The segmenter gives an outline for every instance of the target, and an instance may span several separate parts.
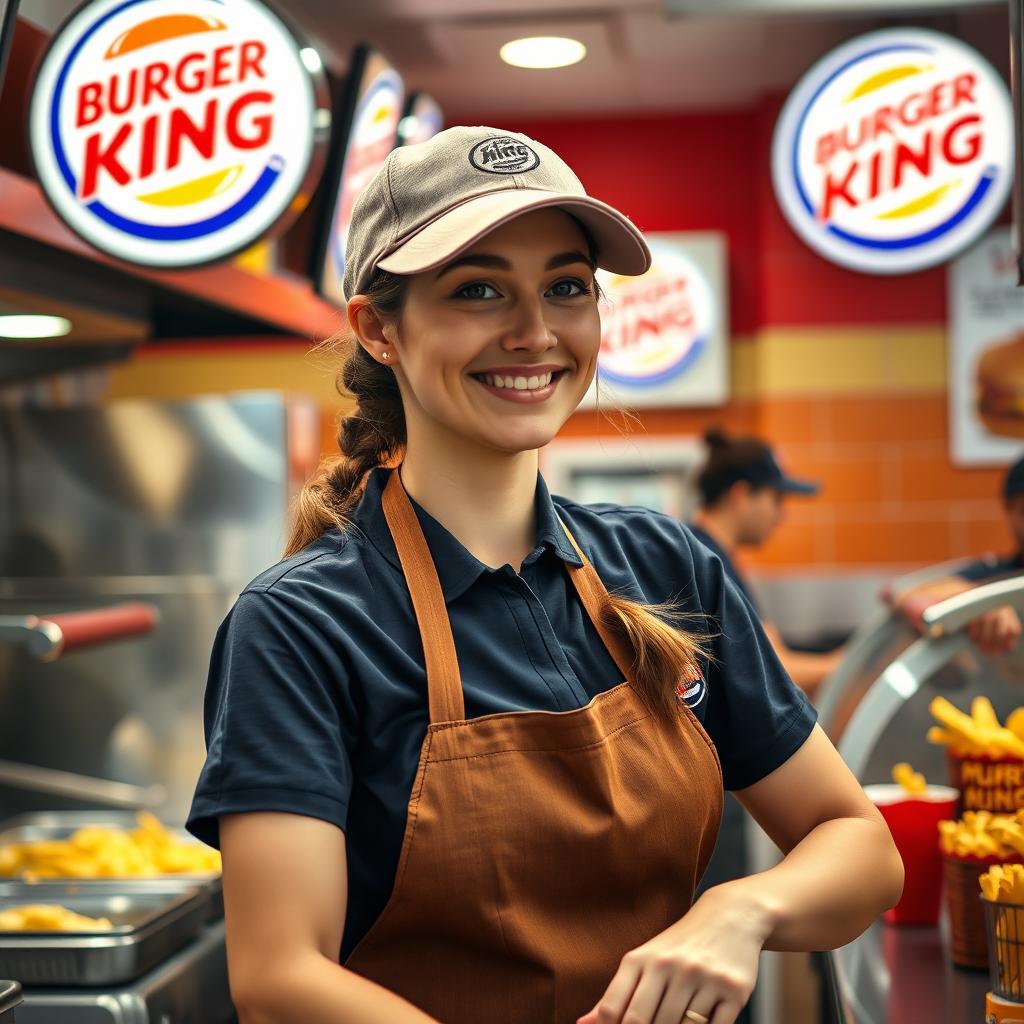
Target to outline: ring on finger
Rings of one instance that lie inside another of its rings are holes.
[[[684,1014],[684,1020],[693,1022],[693,1024],[709,1024],[709,1018],[693,1010],[686,1010]]]

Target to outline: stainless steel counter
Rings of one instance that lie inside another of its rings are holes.
[[[861,937],[833,954],[848,1024],[981,1024],[984,1018],[985,995],[989,988],[987,972],[966,970],[953,966],[947,954],[948,943],[945,920],[937,927],[893,927],[879,920]]]

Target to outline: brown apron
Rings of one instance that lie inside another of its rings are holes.
[[[684,916],[714,847],[724,800],[720,767],[713,743],[690,709],[680,703],[672,716],[650,715],[629,681],[632,653],[601,625],[601,606],[608,592],[566,528],[584,566],[565,565],[591,620],[626,680],[577,710],[497,713],[466,720],[455,646],[439,581],[420,524],[395,469],[383,494],[383,508],[397,547],[421,633],[427,671],[431,721],[421,750],[394,887],[384,911],[347,960],[347,967],[397,993],[444,1024],[571,1024],[594,1006],[613,977],[622,956]]]

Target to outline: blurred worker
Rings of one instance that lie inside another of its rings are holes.
[[[954,575],[918,585],[893,596],[893,603],[919,625],[921,613],[930,605],[964,592],[982,584],[1024,573],[1024,457],[1010,467],[1004,480],[1002,495],[1008,526],[1013,539],[1014,550],[1006,556],[981,558],[958,569]],[[987,655],[996,655],[1008,652],[1016,646],[1022,631],[1020,618],[1014,607],[1006,606],[988,612],[971,622],[967,628],[971,640]]]
[[[726,572],[750,601],[761,620],[768,638],[793,681],[812,696],[826,677],[837,668],[842,656],[842,649],[823,654],[797,651],[787,646],[776,627],[765,619],[747,583],[733,560],[740,547],[758,547],[765,544],[782,520],[785,496],[790,494],[815,495],[820,489],[817,484],[788,477],[781,470],[769,446],[756,438],[731,438],[715,427],[704,436],[709,456],[696,481],[702,502],[690,525],[696,536],[721,559]]]

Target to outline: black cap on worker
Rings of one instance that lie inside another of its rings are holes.
[[[1008,469],[1004,482],[1003,491],[1003,496],[1004,500],[1009,500],[1020,495],[1024,494],[1024,458],[1021,458]]]
[[[786,494],[814,495],[820,491],[820,485],[814,482],[790,477],[780,467],[770,447],[757,438],[731,438],[718,428],[713,428],[704,435],[709,449],[708,459],[696,482],[706,504],[713,504],[736,483],[744,482],[757,489],[768,487]]]

